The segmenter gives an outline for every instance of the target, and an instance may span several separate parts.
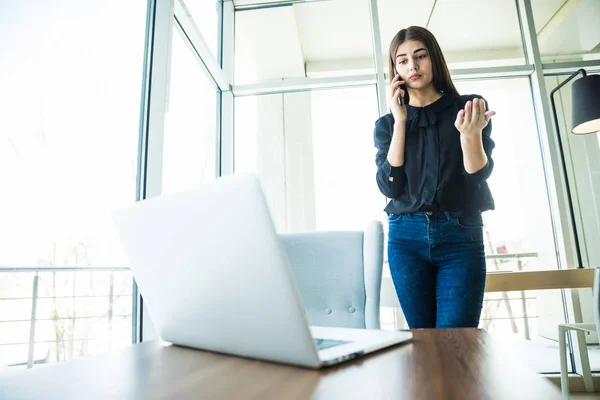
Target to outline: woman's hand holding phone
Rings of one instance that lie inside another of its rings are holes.
[[[396,74],[391,83],[391,99],[390,103],[391,111],[394,117],[395,123],[405,124],[407,119],[407,111],[405,103],[404,105],[405,85],[404,87],[405,82],[400,79],[400,75]]]

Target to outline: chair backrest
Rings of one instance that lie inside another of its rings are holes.
[[[333,327],[380,329],[380,296],[383,261],[383,228],[380,221],[372,221],[364,231],[340,232],[318,232],[281,235],[296,281],[305,308],[311,325]]]

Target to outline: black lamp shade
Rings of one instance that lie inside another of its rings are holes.
[[[587,75],[573,82],[572,87],[572,118],[573,126],[572,133],[577,134],[583,134],[594,133],[600,131],[600,75]]]

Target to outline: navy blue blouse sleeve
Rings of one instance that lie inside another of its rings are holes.
[[[396,167],[391,166],[387,160],[387,156],[392,137],[393,129],[391,121],[387,117],[383,117],[375,122],[374,137],[375,147],[377,148],[376,161],[377,168],[376,179],[378,186],[382,194],[389,198],[396,198],[403,192],[406,181],[406,175],[404,170],[404,166]]]

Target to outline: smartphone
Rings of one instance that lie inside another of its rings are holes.
[[[401,85],[400,86],[400,87],[403,91],[404,89],[404,96],[399,99],[401,99],[400,104],[403,105],[408,103],[408,92],[405,84]],[[398,75],[398,73],[395,67],[395,66],[393,67],[394,77],[397,75]]]

